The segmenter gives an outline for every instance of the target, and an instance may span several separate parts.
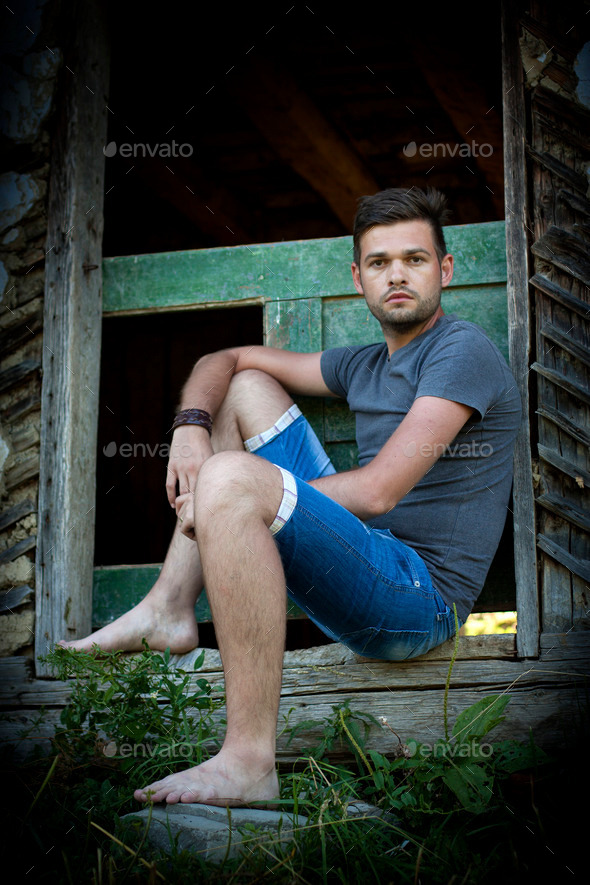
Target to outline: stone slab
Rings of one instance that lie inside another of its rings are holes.
[[[226,808],[194,803],[178,804],[164,806],[154,805],[147,839],[153,846],[169,852],[177,838],[178,849],[201,854],[204,859],[220,862],[226,857],[234,857],[242,851],[251,837],[242,833],[243,828],[249,825],[268,832],[282,841],[290,840],[295,826],[305,826],[308,817],[281,812],[249,808]],[[149,809],[145,808],[123,816],[123,820],[139,820],[145,826],[149,816]]]
[[[200,854],[203,858],[219,863],[226,857],[235,857],[247,848],[247,844],[253,837],[244,832],[244,828],[251,825],[260,831],[267,831],[271,837],[285,843],[291,840],[294,828],[307,825],[308,818],[303,815],[294,815],[287,812],[248,808],[226,808],[196,803],[167,805],[154,805],[147,840],[155,847],[170,852],[176,840],[178,849]],[[384,816],[382,810],[374,806],[358,801],[348,805],[347,813],[352,818],[361,816],[376,817]],[[149,817],[149,808],[142,809],[125,815],[121,818],[128,822],[139,821],[143,831]],[[386,814],[388,820],[393,816]]]

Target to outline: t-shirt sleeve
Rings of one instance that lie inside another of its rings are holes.
[[[506,365],[500,353],[480,329],[457,323],[441,340],[436,342],[425,358],[421,371],[415,396],[434,396],[465,404],[476,410],[480,421],[486,412],[506,391],[507,376]]]
[[[347,394],[350,384],[351,368],[354,358],[363,347],[355,346],[357,347],[343,347],[330,349],[323,352],[320,361],[320,366],[324,382],[331,391],[344,399],[347,399]]]

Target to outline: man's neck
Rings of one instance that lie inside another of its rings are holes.
[[[388,334],[385,334],[385,340],[388,347],[389,356],[409,343],[415,338],[432,328],[444,313],[440,304],[433,315],[423,323],[404,331],[398,333],[390,328],[388,330]]]

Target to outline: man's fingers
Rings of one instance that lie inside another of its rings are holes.
[[[182,509],[186,510],[186,504],[192,497],[190,493],[187,493],[179,495],[175,498],[175,504],[174,504],[177,514],[178,518],[186,516]]]
[[[194,529],[194,514],[193,497],[191,493],[186,493],[177,497],[176,504],[177,516],[181,533],[194,540],[195,536]]]
[[[166,488],[167,496],[169,503],[171,507],[175,507],[176,495],[177,474],[169,467],[167,469]]]

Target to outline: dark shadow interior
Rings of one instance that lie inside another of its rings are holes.
[[[174,514],[167,502],[165,486],[167,458],[171,436],[170,430],[184,383],[197,359],[211,351],[234,345],[262,343],[262,307],[253,307],[184,311],[148,315],[104,318],[103,333],[98,443],[97,494],[97,517],[95,559],[97,565],[156,563],[163,561],[174,526]]]
[[[112,60],[106,164],[104,254],[108,256],[349,235],[358,196],[389,186],[436,186],[448,192],[455,225],[503,219],[502,99],[499,1],[479,11],[477,41],[473,36],[473,6],[464,2],[424,9],[382,3],[343,17],[341,4],[329,2],[316,6],[265,3],[232,7],[174,4],[156,18],[137,2],[111,5]],[[175,517],[165,501],[166,442],[182,384],[200,354],[233,344],[262,342],[262,307],[244,307],[104,319],[98,458],[96,564],[162,562]],[[515,607],[511,515],[479,607],[489,610]],[[308,644],[325,639],[308,623]]]

